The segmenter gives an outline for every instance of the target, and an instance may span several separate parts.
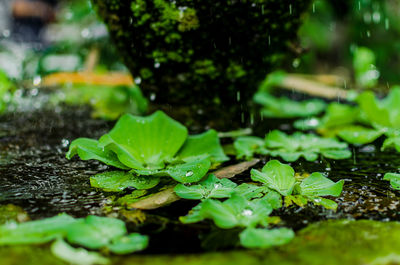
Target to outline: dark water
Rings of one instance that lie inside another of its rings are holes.
[[[103,214],[102,207],[110,195],[89,187],[89,176],[108,168],[95,161],[81,161],[77,158],[69,161],[64,156],[70,141],[79,137],[97,138],[111,129],[114,123],[90,118],[90,110],[86,108],[58,107],[53,109],[37,109],[32,111],[4,115],[0,117],[0,204],[10,203],[21,206],[34,219],[52,216],[62,212],[81,217],[91,214]],[[350,159],[338,161],[326,160],[311,162],[301,161],[291,164],[299,172],[313,172],[317,171],[325,173],[333,180],[345,179],[344,191],[341,196],[334,199],[340,204],[337,212],[326,210],[319,207],[310,206],[303,208],[293,207],[275,212],[281,218],[284,224],[295,229],[300,229],[310,223],[322,220],[342,218],[353,219],[400,220],[399,212],[400,208],[398,200],[399,193],[392,190],[388,182],[381,180],[385,172],[397,172],[400,162],[400,156],[393,152],[381,152],[375,145],[353,148],[354,156]],[[176,217],[186,214],[197,202],[179,201],[167,207],[149,212],[146,221],[141,224],[128,224],[129,228],[151,236],[151,244],[146,253],[182,253],[202,251],[199,234],[211,232],[208,224],[181,225]],[[256,117],[255,122],[256,126],[255,131],[260,136],[275,128],[291,130],[289,120],[262,121]],[[237,177],[241,181],[248,176],[248,172]],[[230,125],[222,121],[228,130]],[[196,132],[200,129],[194,126]],[[228,231],[224,236],[229,237]]]

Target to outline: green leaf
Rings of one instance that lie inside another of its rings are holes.
[[[182,216],[178,219],[184,224],[196,223],[204,220],[206,218],[201,214],[202,204],[204,202],[201,202],[190,210],[188,214],[186,216]]]
[[[211,199],[207,199],[201,203],[200,211],[200,215],[207,219],[212,219],[217,226],[224,229],[227,229],[235,227],[255,227],[256,225],[266,223],[269,216],[272,211],[272,206],[265,200],[261,199],[257,199],[250,201],[237,194],[233,194],[229,199],[223,202]]]
[[[253,181],[257,181],[261,182],[271,189],[275,190],[281,194],[286,196],[291,194],[295,183],[294,172],[293,168],[288,165],[283,164],[276,160],[271,160],[263,167],[262,172],[254,169],[251,170],[251,178]]]
[[[373,51],[365,47],[357,47],[354,52],[353,62],[353,66],[355,71],[355,77],[357,84],[361,87],[371,88],[376,86],[379,77],[379,73],[374,65],[376,60],[375,55]]]
[[[391,182],[390,183],[393,189],[400,190],[400,174],[394,173],[386,173],[384,176],[383,180],[387,180]]]
[[[72,225],[68,228],[67,238],[69,242],[83,246],[92,249],[97,249],[106,246],[114,239],[122,236],[126,234],[127,232],[124,222],[118,219],[101,217],[95,216],[88,216],[83,222],[79,222]]]
[[[253,185],[255,184],[242,183],[244,184],[241,184],[234,189],[235,192],[241,196],[247,199],[261,198],[262,197],[271,190],[267,187],[263,185],[264,186]]]
[[[247,248],[267,248],[275,246],[279,246],[284,245],[290,242],[294,238],[295,234],[291,229],[285,228],[272,229],[270,230],[266,229],[252,228],[246,228],[239,236],[241,245]]]
[[[219,179],[214,175],[210,174],[207,178],[196,185],[187,186],[182,184],[178,184],[174,189],[175,193],[180,197],[186,199],[192,199],[200,200],[210,198],[226,198],[230,196],[237,184],[236,184],[228,179]]]
[[[67,243],[61,239],[57,239],[51,246],[51,251],[53,255],[66,262],[70,264],[83,265],[95,265],[93,264],[102,265],[109,264],[110,260],[95,252],[90,252],[85,249],[81,248],[74,248]]]
[[[259,149],[264,146],[264,141],[262,138],[251,136],[242,136],[244,137],[239,137],[235,140],[234,145],[235,150],[237,155],[237,159],[241,159],[245,158],[246,160],[250,160],[256,153],[260,153]]]
[[[395,148],[397,152],[400,152],[400,136],[391,136],[385,140],[381,148],[381,151],[384,151],[391,148]]]
[[[338,206],[338,205],[335,201],[328,199],[320,197],[309,197],[310,201],[315,205],[323,206],[323,207],[327,209],[336,211]]]
[[[112,252],[116,254],[128,254],[133,252],[140,251],[146,248],[148,244],[148,236],[142,235],[137,233],[133,233],[126,236],[123,236],[113,239],[111,243],[107,245],[107,248]]]
[[[370,129],[360,126],[349,126],[342,129],[338,131],[338,136],[344,140],[349,143],[356,144],[365,144],[370,143],[374,141],[381,136],[384,132],[385,131],[381,130]]]
[[[366,117],[369,122],[374,126],[379,125],[385,127],[393,127],[392,124],[390,114],[390,109],[385,108],[381,103],[377,101],[373,92],[369,91],[365,91],[356,99],[363,113]]]
[[[67,159],[70,159],[77,154],[83,160],[89,160],[93,159],[98,160],[108,165],[116,167],[122,169],[127,169],[128,167],[119,162],[118,158],[113,152],[105,150],[98,146],[98,141],[93,139],[85,138],[80,138],[73,141],[72,142],[69,147],[69,150],[66,155]]]
[[[128,187],[133,187],[137,189],[149,189],[155,187],[160,181],[159,177],[141,176],[136,176],[131,173],[122,171],[113,171],[107,172],[97,174],[94,176],[90,177],[90,182],[92,187],[99,188],[103,189],[104,191],[113,192],[119,192],[123,190]]]
[[[337,159],[343,159],[351,157],[351,152],[347,149],[348,145],[346,143],[340,142],[333,138],[322,138],[312,134],[305,134],[297,132],[290,136],[280,131],[274,130],[267,135],[265,141],[265,146],[266,150],[265,153],[269,153],[272,156],[279,156],[286,161],[291,162],[295,161],[302,156],[308,161],[315,161],[318,157],[319,154],[328,158]]]
[[[307,197],[302,195],[289,195],[284,198],[285,202],[285,206],[288,207],[292,205],[293,203],[301,207],[305,207],[309,201]]]
[[[344,181],[341,180],[336,183],[321,174],[322,173],[314,172],[310,176],[306,178],[296,187],[296,191],[301,195],[308,196],[340,196],[343,188]]]
[[[7,245],[30,244],[39,244],[48,242],[53,240],[59,237],[63,237],[67,233],[68,227],[78,221],[72,217],[66,214],[62,214],[54,217],[41,220],[27,222],[18,224],[14,223],[8,223],[0,226],[0,245]]]
[[[214,130],[210,130],[206,132],[198,135],[189,136],[181,149],[175,158],[182,160],[186,162],[192,162],[206,157],[210,157],[211,162],[216,163],[224,162],[230,159],[225,155],[220,143],[217,132]]]
[[[257,92],[254,97],[254,101],[264,107],[261,112],[265,117],[283,118],[306,117],[316,115],[320,113],[324,110],[326,105],[324,101],[316,99],[307,100],[299,102],[290,99],[286,97],[282,97],[278,98],[273,96],[267,92]]]
[[[99,139],[100,146],[117,154],[119,160],[125,165],[134,169],[159,169],[164,167],[164,163],[172,160],[172,159],[185,142],[188,134],[187,130],[183,125],[172,119],[162,112],[158,111],[147,117],[139,117],[126,114],[120,118],[113,129],[107,134],[103,136]]]
[[[200,180],[205,176],[209,169],[211,165],[209,158],[205,158],[205,159],[167,167],[166,169],[154,170],[131,170],[135,172],[140,175],[155,176],[155,177],[164,176],[169,176],[181,183],[189,183],[196,182]]]

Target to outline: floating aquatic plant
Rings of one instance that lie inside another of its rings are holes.
[[[89,252],[83,249],[75,249],[62,239],[66,239],[69,243],[91,249],[96,249],[105,248],[116,254],[126,254],[145,249],[148,244],[148,237],[137,233],[128,234],[124,222],[120,220],[112,218],[93,216],[76,219],[66,214],[62,214],[51,218],[17,224],[18,223],[8,223],[0,226],[0,245],[42,244],[56,240],[53,244],[51,249],[56,256],[69,262],[74,262],[76,254],[83,260],[87,260],[93,262],[87,264],[104,264],[108,263],[108,259],[95,252]],[[65,254],[65,253],[74,254],[71,256]]]
[[[315,204],[324,206],[326,208],[337,210],[337,204],[333,201],[320,197],[325,196],[339,196],[342,192],[344,181],[341,180],[336,183],[321,174],[317,172],[311,174],[311,175],[300,181],[295,178],[295,172],[291,166],[283,164],[276,160],[271,160],[262,168],[261,172],[255,169],[251,169],[251,179],[254,181],[260,182],[267,187],[279,193],[283,196],[285,196],[285,203],[288,207],[292,202],[302,207],[309,201]]]
[[[279,98],[275,97],[268,92],[261,91],[254,94],[254,101],[259,104],[263,105],[261,112],[262,115],[266,117],[281,118],[285,118],[306,117],[320,114],[325,109],[326,105],[324,101],[316,99],[312,99],[298,102],[290,99],[286,97],[281,97]]]
[[[391,182],[390,183],[393,189],[400,190],[400,174],[396,173],[386,173],[384,176],[383,180],[387,180]]]
[[[234,143],[238,158],[244,158],[248,159],[252,157],[256,154],[275,156],[279,156],[286,161],[290,162],[298,160],[300,157],[304,157],[308,161],[315,161],[318,157],[320,155],[327,158],[336,159],[343,159],[351,157],[351,152],[347,149],[348,145],[333,138],[322,138],[316,135],[297,132],[292,135],[288,135],[278,130],[274,130],[266,135],[265,139],[254,137],[239,137]]]
[[[86,138],[80,138],[73,141],[66,156],[68,160],[77,154],[83,160],[96,159],[108,165],[130,172],[113,172],[103,173],[91,178],[91,183],[97,187],[114,191],[130,186],[138,188],[149,188],[157,185],[160,177],[169,176],[181,183],[197,182],[204,177],[212,164],[223,162],[228,160],[221,147],[216,131],[212,130],[197,135],[189,136],[186,127],[169,117],[160,110],[147,117],[140,117],[127,114],[121,117],[111,131],[101,137],[98,141]]]

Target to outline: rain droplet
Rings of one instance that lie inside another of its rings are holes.
[[[184,175],[187,177],[189,177],[193,175],[194,174],[193,171],[189,171]]]

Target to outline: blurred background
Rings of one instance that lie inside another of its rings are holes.
[[[43,83],[43,77],[57,73],[86,73],[87,78],[93,77],[89,83],[97,83],[106,85],[132,84],[129,75],[109,39],[105,25],[99,20],[89,0],[60,1],[52,0],[0,0],[0,70],[7,79],[26,87],[35,86]],[[282,62],[280,69],[290,73],[320,76],[325,83],[333,83],[346,89],[375,89],[383,91],[400,82],[398,71],[400,67],[400,1],[394,0],[381,1],[377,0],[317,0],[312,4],[310,12],[304,17],[304,23],[299,32],[299,41],[290,44],[297,58]],[[83,76],[75,75],[71,76],[53,75],[44,85],[65,85],[66,80],[79,80]],[[123,74],[105,82],[100,75],[108,72]],[[88,92],[87,101],[93,98],[93,92]],[[118,116],[115,112],[109,117],[114,118]],[[75,95],[71,102],[80,98]],[[61,100],[69,97],[64,94]],[[95,73],[94,77],[88,73]]]

